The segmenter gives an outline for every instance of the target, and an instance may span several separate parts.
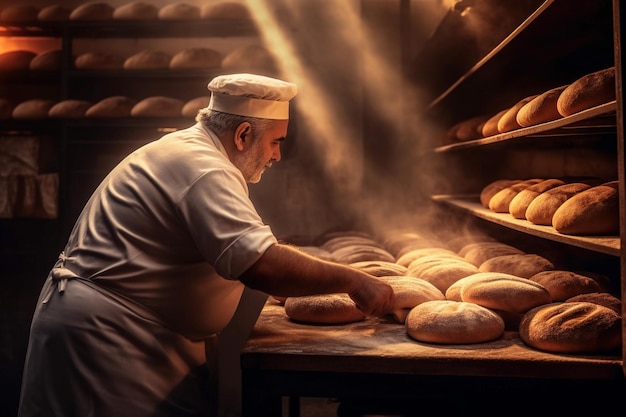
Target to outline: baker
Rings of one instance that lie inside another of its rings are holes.
[[[248,196],[247,183],[258,183],[265,169],[281,159],[280,145],[287,133],[289,102],[298,92],[294,84],[254,74],[232,74],[215,77],[208,85],[211,95],[209,106],[199,111],[194,126],[169,134],[132,152],[105,177],[84,207],[63,250],[43,285],[33,318],[23,378],[19,417],[47,416],[82,417],[203,416],[209,409],[205,340],[224,329],[233,316],[245,286],[280,297],[347,292],[364,314],[379,316],[392,312],[394,296],[391,286],[355,268],[314,258],[288,245],[278,243],[269,226],[264,224]]]

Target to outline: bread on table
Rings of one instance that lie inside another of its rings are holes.
[[[491,211],[498,213],[510,213],[510,204],[513,199],[518,193],[532,185],[542,182],[545,179],[528,179],[511,185],[502,189],[493,195],[489,201],[489,205],[488,206]]]
[[[299,322],[313,324],[345,324],[364,320],[366,317],[357,307],[353,300],[347,294],[341,293],[339,294],[330,294],[294,297],[288,297],[284,302],[285,312],[290,319]]]
[[[592,293],[604,291],[604,289],[600,283],[591,277],[586,276],[582,274],[564,270],[554,270],[550,271],[543,271],[536,274],[529,279],[544,286],[548,291],[553,301],[563,301],[577,295],[588,293]]]
[[[498,241],[492,242],[488,241],[486,242],[478,242],[469,244],[465,246],[459,251],[459,255],[463,256],[467,261],[479,268],[486,260],[500,256],[518,254],[524,254],[523,251],[513,246]]]
[[[392,276],[402,276],[406,275],[407,271],[406,267],[394,262],[382,261],[371,261],[367,260],[352,263],[348,265],[377,277]]]
[[[440,290],[430,283],[421,279],[409,276],[383,276],[379,278],[388,284],[392,287],[395,296],[392,314],[398,323],[405,323],[406,317],[411,309],[420,304],[427,301],[438,300],[445,300],[445,296]]]
[[[621,316],[622,311],[621,300],[617,297],[607,292],[592,292],[590,293],[585,293],[574,296],[565,300],[565,302],[588,302],[598,304],[603,306],[609,308],[617,313]]]
[[[514,179],[499,179],[495,180],[483,187],[480,194],[480,201],[482,206],[489,209],[489,202],[493,196],[501,190],[515,184],[522,182],[524,180]]]

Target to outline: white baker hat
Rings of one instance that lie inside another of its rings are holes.
[[[282,80],[254,74],[241,73],[216,76],[212,79],[207,87],[211,93],[211,97],[208,108],[216,111],[250,117],[270,119],[285,120],[289,119],[289,102],[297,93],[296,85]]]

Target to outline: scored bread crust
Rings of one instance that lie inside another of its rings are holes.
[[[329,294],[294,297],[288,297],[284,302],[285,313],[293,320],[304,323],[317,324],[345,324],[364,320],[367,317],[359,310],[354,302],[347,294],[340,293],[338,294]]]

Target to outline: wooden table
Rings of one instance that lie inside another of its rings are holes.
[[[581,414],[589,406],[589,415],[604,415],[601,408],[626,410],[624,377],[620,356],[578,356],[546,353],[529,348],[520,340],[517,332],[507,331],[500,339],[486,343],[466,345],[439,345],[418,342],[408,337],[403,326],[390,318],[372,318],[361,322],[344,325],[310,325],[293,322],[286,315],[283,307],[270,299],[264,307],[252,333],[241,353],[242,379],[242,416],[282,416],[282,398],[320,397],[341,399],[344,410],[355,409],[409,415],[426,415],[446,410],[447,416],[467,414],[471,409],[484,416],[494,409],[502,416],[502,407],[508,407],[507,416],[537,411]],[[298,406],[293,406],[289,414],[298,414]],[[537,402],[542,400],[545,404],[537,409]]]

